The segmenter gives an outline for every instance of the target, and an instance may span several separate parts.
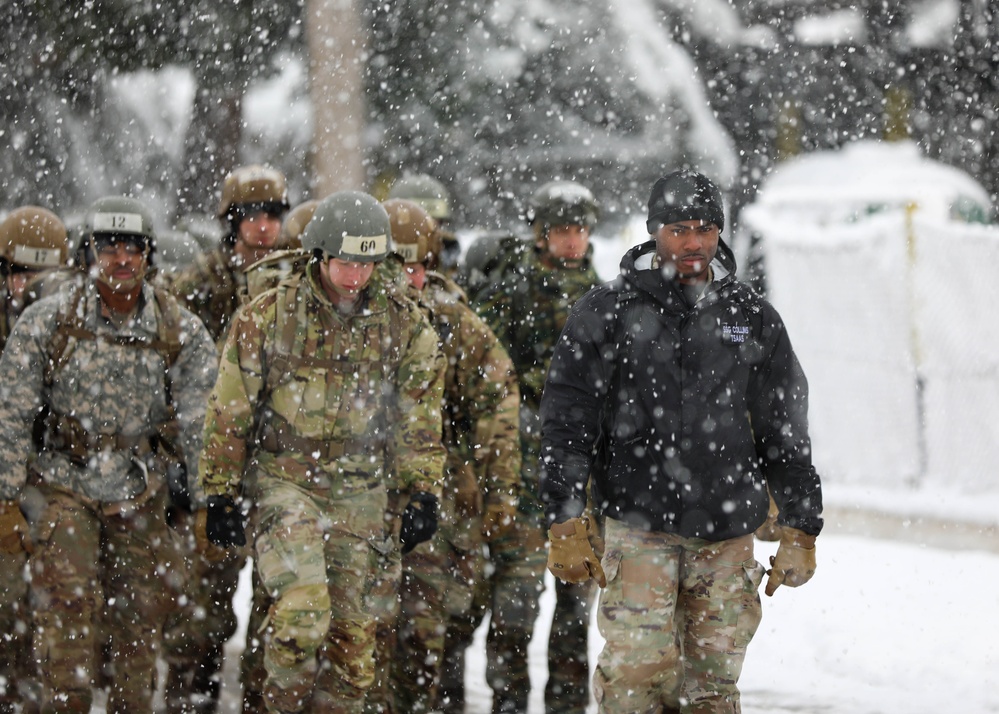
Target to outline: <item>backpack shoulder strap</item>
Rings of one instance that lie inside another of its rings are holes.
[[[83,300],[83,285],[73,284],[71,288],[68,300],[63,303],[57,311],[55,317],[55,326],[47,346],[48,358],[44,366],[43,377],[45,385],[51,385],[56,374],[64,367],[67,360],[67,350],[69,339],[73,337],[80,339],[94,339],[94,334],[86,329],[84,319],[80,312],[80,306]]]

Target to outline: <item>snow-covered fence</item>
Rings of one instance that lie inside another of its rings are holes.
[[[999,228],[929,218],[925,212],[896,210],[849,224],[821,226],[805,223],[768,223],[765,238],[770,298],[784,318],[809,379],[811,396],[810,412],[815,461],[829,485],[862,485],[876,488],[959,492],[970,496],[999,493],[999,282],[992,276],[999,261]]]

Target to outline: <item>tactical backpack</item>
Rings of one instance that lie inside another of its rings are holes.
[[[304,339],[296,339],[298,328],[308,309],[300,295],[302,272],[297,277],[282,281],[277,286],[274,352],[269,356],[263,387],[264,398],[284,383],[302,367],[310,367],[330,369],[343,368],[340,360],[321,358],[306,353]],[[318,455],[326,460],[332,460],[348,453],[373,453],[383,451],[386,442],[360,439],[355,442],[336,442],[306,437],[296,434],[291,426],[283,417],[265,409],[259,416],[255,429],[257,443],[265,450],[272,452],[291,451]],[[402,317],[398,310],[389,308],[389,319],[390,359],[382,362],[382,378],[386,383],[401,361]],[[390,301],[395,299],[389,291],[387,295]]]

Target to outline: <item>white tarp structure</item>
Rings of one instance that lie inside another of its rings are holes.
[[[864,143],[843,152],[810,155],[780,168],[762,188],[759,201],[743,212],[744,227],[763,238],[770,298],[785,320],[811,385],[810,419],[815,461],[828,486],[859,485],[890,490],[960,493],[967,496],[999,494],[995,472],[999,459],[999,337],[993,310],[999,309],[999,282],[990,276],[999,260],[999,227],[968,223],[966,219],[989,214],[989,196],[967,175],[919,157],[914,146]]]

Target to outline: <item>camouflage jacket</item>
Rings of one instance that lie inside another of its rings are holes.
[[[234,253],[230,247],[222,245],[211,251],[199,254],[193,263],[171,279],[172,289],[184,305],[202,319],[216,343],[221,347],[227,334],[231,318],[243,301],[242,296],[246,284],[243,272],[234,260]]]
[[[335,484],[373,485],[382,481],[391,488],[440,494],[444,454],[440,439],[443,360],[437,348],[435,334],[418,307],[391,286],[372,281],[364,292],[365,306],[348,317],[338,313],[319,285],[318,264],[311,263],[304,274],[292,277],[238,310],[223,351],[218,380],[209,399],[200,476],[206,495],[252,496],[255,480],[270,478],[290,480],[308,489],[328,490]]]
[[[473,485],[486,504],[494,503],[516,508],[520,481],[520,459],[518,416],[519,392],[513,365],[506,351],[486,324],[467,306],[460,288],[446,277],[430,271],[425,287],[417,295],[438,335],[440,347],[445,357],[444,440],[448,453],[448,487],[457,493],[463,486],[461,475],[468,469],[475,475]]]
[[[38,451],[33,441],[33,423],[41,411],[70,416],[86,428],[91,439],[132,439],[153,434],[169,417],[167,392],[182,429],[179,439],[191,474],[196,473],[206,399],[216,376],[217,355],[210,336],[200,320],[178,306],[181,348],[168,376],[164,355],[155,346],[162,316],[151,286],[144,285],[136,318],[120,328],[102,314],[100,301],[93,279],[81,285],[69,281],[56,294],[28,306],[16,323],[0,362],[0,499],[14,499],[27,481],[26,460]],[[159,463],[124,450],[103,447],[82,463],[60,450],[41,450],[33,466],[45,482],[95,501],[114,502],[133,498],[146,489],[148,471]],[[46,374],[58,321],[75,304],[85,329],[97,337],[70,336],[47,386]]]
[[[518,376],[522,404],[536,410],[539,405],[547,371],[556,343],[573,304],[600,281],[588,256],[581,268],[549,267],[543,264],[536,249],[522,251],[515,261],[507,266],[502,275],[493,279],[473,298],[472,305],[493,331],[510,354]]]

